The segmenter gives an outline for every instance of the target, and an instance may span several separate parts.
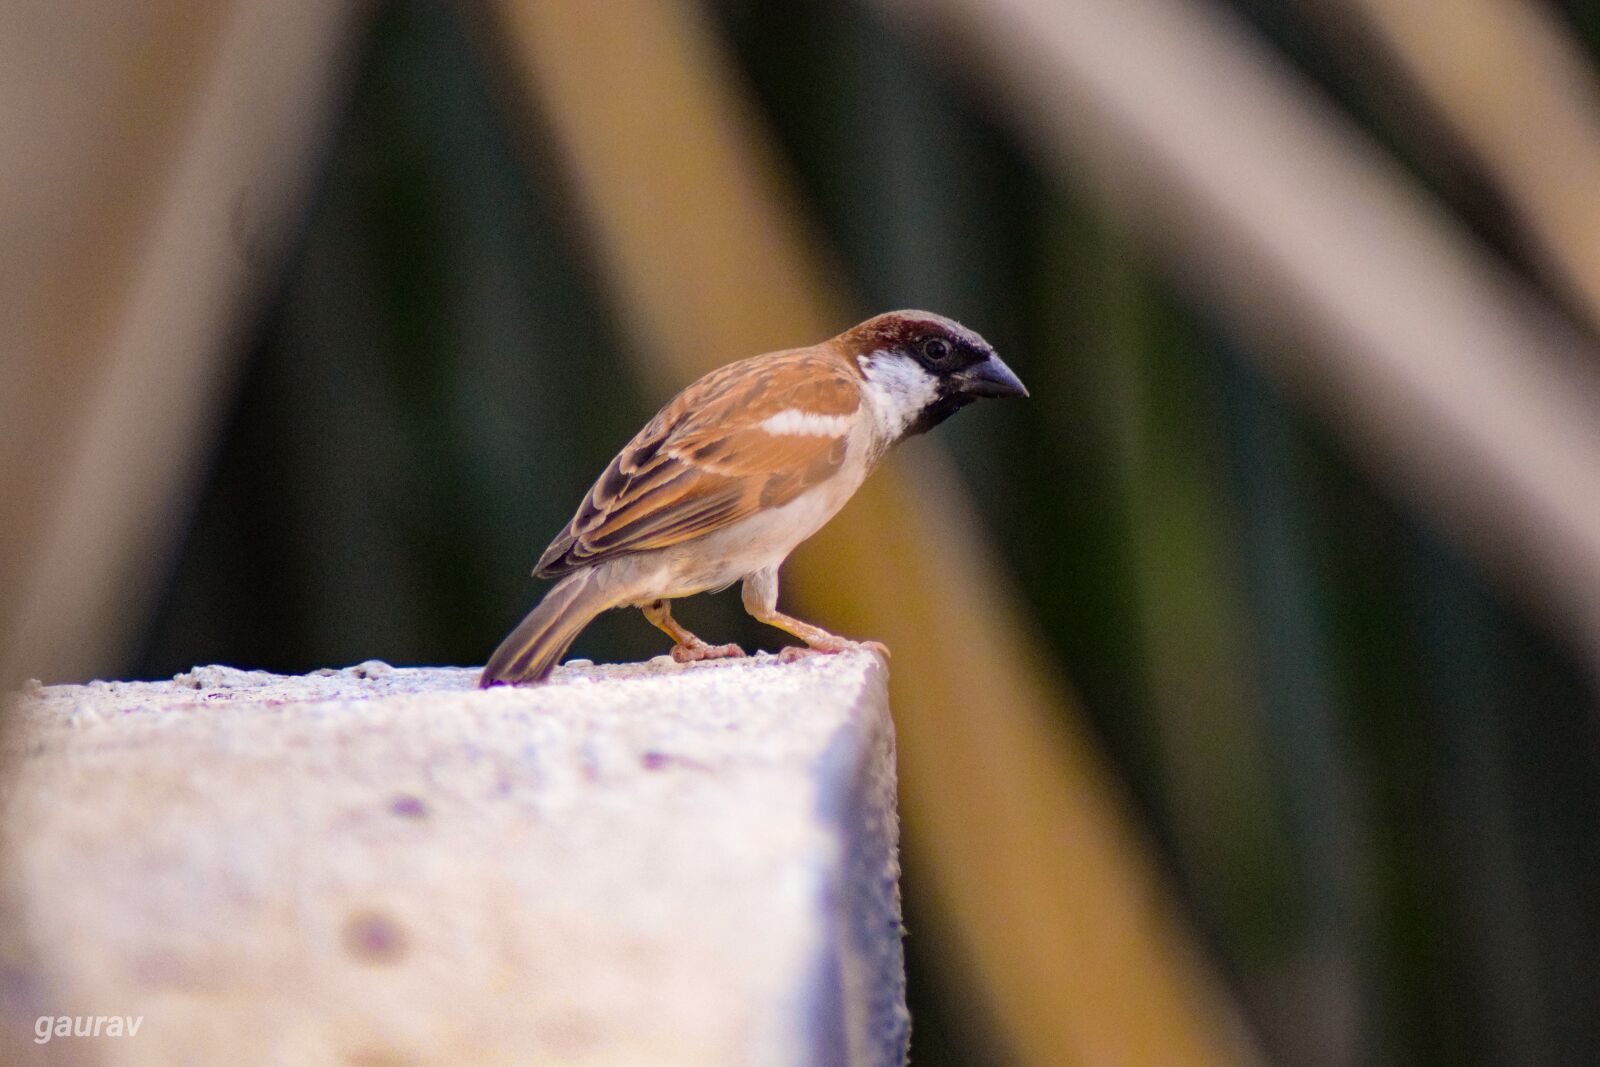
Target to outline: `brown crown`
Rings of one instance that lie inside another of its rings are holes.
[[[953,320],[931,312],[916,310],[900,310],[877,315],[845,331],[835,339],[849,355],[857,356],[880,350],[906,349],[929,337],[942,336],[954,343],[971,345],[983,350],[990,348],[982,337]]]

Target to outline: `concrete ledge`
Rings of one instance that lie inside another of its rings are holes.
[[[565,666],[545,688],[475,691],[470,669],[395,669],[379,663],[296,678],[206,666],[164,683],[102,683],[34,689],[20,704],[3,827],[10,885],[39,961],[6,1010],[29,1043],[37,1015],[145,1017],[136,1037],[51,1038],[112,1063],[770,1065],[903,1063],[909,1026],[903,999],[892,730],[881,663],[853,653],[783,665],[771,657],[697,665]]]

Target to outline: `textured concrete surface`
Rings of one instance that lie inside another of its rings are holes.
[[[377,663],[293,678],[207,666],[165,682],[34,688],[20,705],[4,814],[5,877],[36,952],[35,973],[11,976],[7,1023],[31,1034],[39,1014],[144,1016],[136,1037],[57,1037],[37,1051],[114,1063],[737,1065],[901,1063],[906,1041],[897,875],[893,740],[880,661],[852,653],[783,664],[771,657],[693,665],[564,666],[548,687],[475,691],[470,669],[396,669]]]

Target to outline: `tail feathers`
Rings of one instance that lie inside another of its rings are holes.
[[[533,683],[545,680],[576,637],[596,616],[615,604],[597,588],[591,571],[582,571],[569,576],[550,589],[543,599],[502,642],[490,658],[479,680],[479,687],[486,688],[499,684]]]

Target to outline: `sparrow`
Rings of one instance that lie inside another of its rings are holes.
[[[672,657],[680,662],[744,655],[737,645],[710,645],[673,619],[669,601],[742,583],[742,603],[751,616],[802,640],[810,651],[828,653],[866,647],[884,653],[883,645],[848,640],[778,611],[779,567],[794,548],[817,531],[843,507],[890,448],[907,437],[924,433],[980,397],[1027,397],[1025,386],[980,335],[941,315],[904,309],[879,315],[819,344],[756,356],[714,370],[679,393],[624,447],[595,482],[570,522],[542,554],[533,575],[559,581],[496,649],[480,676],[480,687],[545,681],[578,634],[605,610],[633,605],[674,641]]]

